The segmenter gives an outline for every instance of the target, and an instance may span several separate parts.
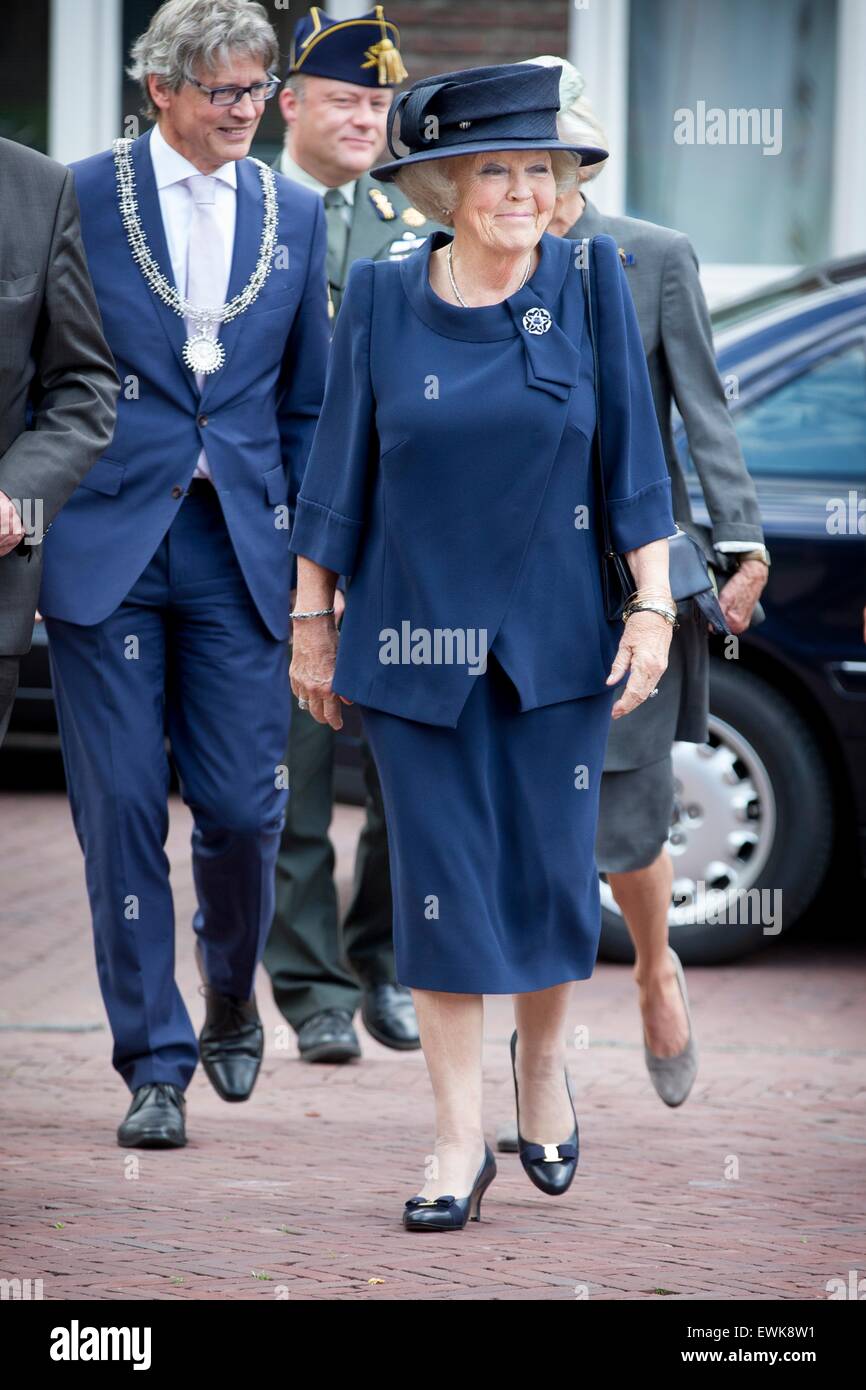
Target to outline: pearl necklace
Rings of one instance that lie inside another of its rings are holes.
[[[253,157],[262,183],[264,211],[259,253],[256,265],[245,287],[230,301],[217,308],[196,306],[182,296],[162,272],[151,251],[139,217],[130,139],[118,138],[113,143],[118,199],[122,220],[132,256],[148,286],[168,308],[182,317],[191,318],[196,325],[196,332],[185,340],[182,358],[191,371],[208,375],[220,369],[225,361],[225,350],[221,342],[209,334],[210,326],[229,322],[246,310],[258,296],[272,268],[278,219],[276,189],[273,171],[261,161]]]
[[[470,307],[462,297],[457,287],[454,276],[452,262],[453,240],[448,244],[447,261],[447,267],[450,281],[453,292],[462,307],[466,308]],[[521,283],[513,293],[517,293],[525,284],[528,277],[532,256],[530,252]]]

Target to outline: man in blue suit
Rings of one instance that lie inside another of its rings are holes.
[[[84,852],[100,983],[114,1038],[113,1063],[134,1095],[117,1137],[121,1146],[172,1147],[186,1143],[184,1093],[199,1056],[215,1089],[227,1102],[247,1099],[259,1071],[263,1042],[253,983],[274,911],[274,867],[288,792],[284,759],[289,719],[287,644],[292,573],[287,541],[294,502],[320,407],[328,345],[325,220],[320,199],[246,156],[268,98],[276,91],[277,42],[263,7],[245,0],[167,0],[133,47],[131,74],[140,81],[153,130],[73,166],[85,247],[121,390],[115,439],[72,497],[47,538],[40,608],[46,620],[63,751],[75,828]],[[174,914],[164,845],[168,826],[166,732],[192,818],[196,953],[208,1004],[199,1042],[174,980]]]

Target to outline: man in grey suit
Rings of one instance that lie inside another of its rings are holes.
[[[656,412],[672,484],[673,512],[679,526],[699,539],[709,560],[729,573],[718,599],[730,630],[736,635],[747,629],[770,570],[755,488],[746,468],[715,362],[710,317],[699,278],[697,256],[684,233],[638,219],[602,214],[582,191],[606,164],[580,169],[576,187],[559,198],[548,232],[578,240],[604,233],[616,240],[633,298],[647,359]],[[698,614],[681,615],[657,696],[611,726],[601,790],[596,855],[633,940],[647,1071],[660,1098],[671,1107],[685,1102],[697,1072],[697,1055],[681,964],[667,941],[674,867],[666,847],[674,801],[672,750],[673,741],[706,742],[709,695],[708,628]],[[531,61],[561,66],[559,127],[562,136],[608,149],[607,137],[582,96],[584,80],[574,66],[559,58],[547,57]],[[712,525],[709,534],[694,524],[685,481],[673,441],[672,406],[677,404]],[[516,1149],[516,1134],[510,1125],[498,1131],[499,1148]]]
[[[0,744],[5,735],[17,686],[20,657],[29,652],[42,568],[41,541],[68,497],[112,439],[119,386],[111,353],[106,344],[81,241],[78,208],[71,175],[65,167],[19,144],[0,138],[0,188],[4,189],[0,224]]]

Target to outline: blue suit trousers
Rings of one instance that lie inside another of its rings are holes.
[[[174,978],[175,924],[166,853],[170,767],[164,739],[167,732],[184,799],[193,814],[192,854],[197,907],[193,921],[210,983],[218,992],[249,998],[273,916],[275,864],[287,799],[284,759],[290,716],[287,642],[272,638],[254,606],[233,550],[216,492],[207,485],[188,494],[152,559],[123,602],[105,620],[89,627],[46,617],[57,713],[74,826],[84,853],[99,980],[114,1039],[113,1064],[132,1090],[151,1081],[186,1087],[199,1060],[196,1034]]]

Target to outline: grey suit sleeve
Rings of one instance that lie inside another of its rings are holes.
[[[764,541],[755,486],[748,472],[732,422],[715,361],[710,318],[699,276],[697,257],[687,236],[678,233],[671,241],[664,264],[661,311],[661,335],[673,396],[685,425],[691,457],[696,468],[712,524],[712,542],[747,541],[760,545]]]
[[[41,500],[43,524],[45,531],[88,470],[106,449],[113,435],[119,384],[110,350],[106,343],[81,237],[78,205],[71,172],[67,172],[58,201],[46,273],[44,297],[34,349],[36,371],[31,389],[32,427],[20,433],[0,460],[0,487],[10,498]]]

